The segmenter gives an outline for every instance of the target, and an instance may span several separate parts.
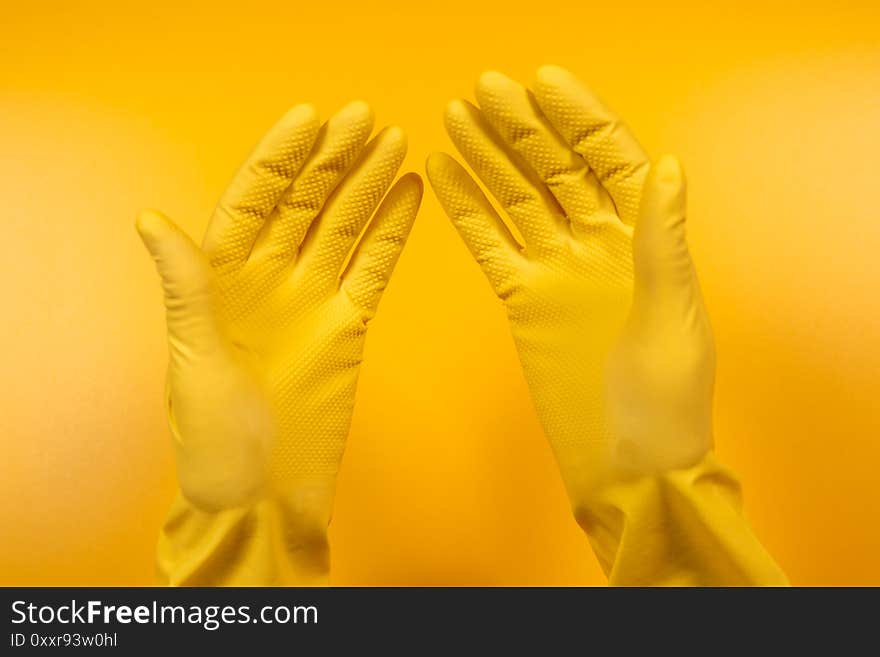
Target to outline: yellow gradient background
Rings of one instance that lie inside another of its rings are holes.
[[[572,3],[454,0],[420,7],[417,3],[250,2],[18,3],[4,7],[0,30],[0,441],[0,584],[152,584],[156,535],[176,485],[162,403],[166,348],[159,280],[132,226],[140,207],[160,207],[200,240],[216,199],[257,138],[294,102],[312,101],[325,117],[349,99],[362,98],[373,104],[379,124],[399,123],[411,137],[407,167],[421,172],[429,150],[450,147],[442,126],[442,108],[450,97],[469,96],[478,72],[493,67],[527,83],[538,64],[557,63],[575,71],[624,117],[653,156],[671,150],[682,157],[691,183],[690,237],[716,333],[719,355],[716,403],[716,449],[743,478],[747,512],[758,534],[796,584],[880,584],[880,165],[880,5],[872,1],[793,3],[763,0],[707,8],[705,2]],[[599,584],[605,581],[569,509],[552,457],[533,412],[502,309],[428,189],[422,212],[370,333],[349,446],[344,459],[331,535],[335,584]]]

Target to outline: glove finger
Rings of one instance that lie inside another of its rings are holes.
[[[467,247],[484,272],[498,297],[505,299],[511,290],[510,282],[521,263],[522,256],[516,241],[481,189],[461,165],[445,153],[433,153],[428,159],[426,168],[428,177],[437,198]]]
[[[457,100],[449,103],[446,109],[445,118],[447,132],[461,154],[488,189],[498,200],[522,235],[527,249],[540,252],[558,242],[560,235],[567,231],[567,223],[562,210],[540,178],[521,159],[516,153],[508,149],[501,138],[478,109],[467,101]]]
[[[342,283],[352,300],[372,316],[376,312],[382,293],[386,287],[405,244],[418,211],[423,192],[423,185],[420,177],[413,172],[402,177],[391,189],[381,205],[360,242],[345,274]]]
[[[172,357],[191,358],[195,353],[213,350],[218,346],[220,339],[213,303],[214,273],[205,255],[194,242],[169,219],[160,213],[145,209],[138,216],[136,227],[144,243],[154,260],[161,279],[164,292],[169,339]]]
[[[287,112],[283,118],[266,134],[240,169],[221,199],[212,217],[204,239],[204,249],[213,265],[220,268],[240,266],[245,262],[266,219],[273,210],[311,150],[319,129],[319,122],[315,109],[309,105],[298,105]]]
[[[295,256],[311,224],[320,211],[327,199],[362,150],[373,128],[373,115],[369,105],[361,101],[355,101],[345,106],[324,125],[319,133],[311,154],[291,185],[283,194],[272,217],[265,223],[264,228],[259,235],[250,259],[279,258],[287,260]]]
[[[663,156],[651,169],[646,178],[639,216],[634,232],[633,245],[636,298],[639,302],[650,301],[666,310],[678,313],[682,309],[681,302],[688,308],[701,299],[696,277],[686,239],[686,183],[680,163],[674,156]]]
[[[559,203],[572,223],[573,228],[576,232],[592,221],[604,221],[616,217],[613,201],[587,165],[583,157],[574,151],[544,116],[532,94],[520,84],[498,72],[486,72],[479,78],[476,88],[476,96],[482,112],[502,138],[531,166]]]
[[[535,96],[541,109],[558,131],[585,160],[612,197],[620,217],[626,224],[633,225],[637,216],[642,184],[649,167],[648,157],[629,130],[616,115],[609,111],[593,93],[568,71],[556,66],[544,66],[538,70],[535,86]]]
[[[346,260],[363,228],[367,223],[393,180],[406,154],[406,136],[400,127],[389,127],[380,132],[366,147],[352,169],[331,195],[306,237],[301,250],[300,266],[304,274],[323,284],[336,284]]]

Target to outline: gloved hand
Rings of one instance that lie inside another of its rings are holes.
[[[620,337],[634,298],[633,235],[650,161],[625,127],[567,72],[553,67],[540,68],[533,93],[499,73],[484,73],[476,87],[479,109],[464,101],[453,101],[446,110],[447,131],[462,155],[507,212],[524,245],[522,249],[462,168],[449,157],[438,153],[429,159],[427,172],[438,197],[507,308],[511,328],[534,401],[572,497],[578,499],[609,474],[607,469],[621,462],[649,469],[691,465],[700,459],[712,443],[708,422],[713,363],[711,335],[684,241],[683,191],[677,163],[672,158],[661,160],[660,175],[651,176],[636,241],[640,288],[623,341]],[[675,400],[665,378],[674,375],[658,359],[691,369],[680,377],[706,387],[692,396],[693,385]],[[695,431],[663,437],[657,435],[656,414],[665,415],[664,424],[688,423]],[[674,306],[650,293],[662,284],[663,295],[682,299]],[[606,368],[615,343],[612,378]]]
[[[666,475],[696,467],[685,488],[716,469],[703,460],[712,447],[711,408],[715,354],[710,327],[686,244],[684,179],[678,162],[668,155],[653,165],[626,127],[565,69],[543,66],[531,91],[497,72],[483,73],[475,89],[479,108],[463,100],[450,102],[445,116],[447,131],[461,154],[509,216],[501,218],[468,173],[450,157],[439,152],[428,159],[427,172],[438,199],[505,306],[518,353],[540,419],[555,454],[578,521],[590,535],[595,549],[612,581],[638,582],[683,581],[735,580],[736,567],[713,565],[711,575],[690,563],[676,571],[676,562],[690,549],[665,543],[682,535],[685,511],[656,508],[665,498],[657,486],[675,485]],[[716,474],[718,480],[727,479],[724,505],[736,508],[736,483],[729,475]],[[629,554],[623,539],[629,535],[640,561],[619,573]],[[651,547],[660,539],[663,558],[650,559]],[[651,538],[636,539],[649,525]],[[706,538],[691,536],[694,546]],[[665,553],[679,551],[671,561]]]
[[[168,413],[176,450],[179,483],[186,502],[184,515],[198,515],[204,530],[188,530],[187,542],[201,541],[205,559],[211,558],[205,541],[220,546],[242,517],[261,504],[261,513],[293,551],[325,540],[338,468],[349,429],[367,325],[374,313],[413,223],[422,195],[421,180],[413,173],[402,177],[376,209],[405,157],[405,134],[397,127],[386,128],[367,144],[373,125],[372,111],[365,103],[355,101],[322,126],[312,106],[294,107],[269,131],[236,176],[213,215],[201,249],[162,214],[145,210],[136,225],[158,268],[164,286],[170,354],[168,377]],[[368,221],[368,227],[349,262],[348,257]]]

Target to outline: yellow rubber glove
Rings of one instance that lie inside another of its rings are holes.
[[[398,127],[386,128],[367,144],[374,120],[367,104],[355,101],[322,126],[312,106],[295,106],[269,131],[236,176],[213,215],[201,249],[163,215],[145,210],[136,225],[158,268],[164,286],[170,353],[168,376],[168,413],[175,445],[181,493],[160,536],[158,558],[161,581],[173,584],[232,584],[323,583],[329,569],[326,530],[330,519],[336,476],[348,434],[366,331],[414,220],[422,195],[421,180],[413,173],[400,178],[377,210],[406,153],[405,135]],[[368,227],[349,262],[348,257],[368,221]]]
[[[712,456],[711,406],[715,364],[712,335],[685,239],[684,175],[674,157],[661,158],[654,167],[626,127],[565,69],[543,66],[531,91],[497,72],[484,73],[475,87],[479,108],[463,100],[450,102],[445,115],[447,131],[461,154],[508,215],[505,222],[466,171],[450,157],[439,152],[428,159],[427,172],[438,199],[505,306],[520,359],[540,419],[554,451],[578,522],[585,530],[612,584],[710,584],[785,583],[785,577],[753,536],[741,512],[738,483]]]

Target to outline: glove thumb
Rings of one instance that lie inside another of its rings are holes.
[[[665,303],[672,301],[671,296],[681,298],[682,293],[689,296],[695,279],[693,267],[686,240],[686,184],[683,171],[679,162],[674,156],[667,155],[660,158],[652,167],[646,179],[633,241],[636,294],[643,295]]]
[[[196,354],[214,349],[219,343],[220,335],[217,327],[214,303],[214,273],[204,254],[192,240],[167,217],[153,210],[144,210],[138,216],[136,226],[141,238],[154,260],[161,279],[164,292],[169,338],[172,356],[190,359]]]

